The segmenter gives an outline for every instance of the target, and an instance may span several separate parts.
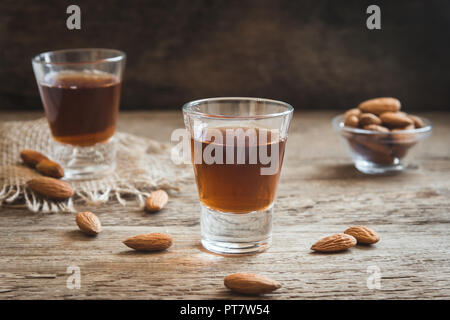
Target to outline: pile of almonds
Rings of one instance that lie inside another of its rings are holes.
[[[377,133],[378,134],[366,134],[358,132],[346,131],[342,133],[347,140],[354,153],[368,161],[381,165],[391,165],[397,162],[404,157],[412,146],[417,142],[416,137],[416,133],[406,131],[424,127],[424,122],[421,118],[401,111],[401,104],[398,99],[387,97],[368,100],[360,103],[358,107],[348,110],[344,115],[344,124],[346,127],[362,129]]]
[[[359,104],[358,108],[354,108],[347,111],[344,115],[344,125],[350,127],[363,129],[372,131],[385,132],[393,131],[410,130],[423,127],[424,123],[422,119],[416,116],[407,114],[400,111],[401,107],[401,103],[398,99],[387,97],[383,98],[378,98],[365,101]]]

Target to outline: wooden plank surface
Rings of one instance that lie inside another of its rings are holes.
[[[199,205],[194,182],[179,193],[173,194],[166,210],[156,214],[147,214],[134,207],[123,207],[116,203],[95,208],[79,207],[80,211],[90,209],[99,215],[105,230],[96,238],[87,238],[78,231],[72,214],[35,214],[20,208],[0,208],[0,299],[97,299],[188,299],[249,298],[230,293],[223,287],[223,277],[233,272],[254,272],[269,276],[283,283],[283,288],[261,299],[392,299],[450,298],[450,126],[450,113],[422,114],[433,120],[435,127],[432,137],[415,150],[414,161],[419,167],[399,175],[376,177],[363,175],[355,170],[330,125],[332,112],[297,112],[292,123],[275,210],[273,245],[266,253],[248,256],[228,257],[208,253],[200,246]],[[167,142],[173,129],[183,127],[181,112],[141,112],[120,114],[119,129]],[[356,247],[340,254],[314,254],[308,248],[321,237],[344,230],[355,223],[373,227],[381,235],[381,242],[371,247]],[[174,245],[167,252],[151,254],[134,253],[121,243],[126,237],[146,232],[166,232],[174,236]],[[79,266],[81,273],[81,289],[67,289],[67,267]],[[0,121],[38,118],[41,113],[0,113]],[[380,289],[368,289],[368,269],[381,271]]]

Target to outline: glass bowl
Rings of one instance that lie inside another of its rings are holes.
[[[425,118],[421,117],[425,125],[421,128],[410,130],[383,132],[372,131],[344,126],[344,117],[342,114],[333,118],[332,123],[334,130],[338,133],[346,147],[352,158],[355,166],[359,171],[368,174],[382,174],[403,171],[406,167],[405,159],[409,151],[421,141],[430,136],[432,129],[432,123]]]

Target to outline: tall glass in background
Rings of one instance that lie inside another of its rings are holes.
[[[281,170],[288,130],[293,111],[292,107],[286,103],[272,100],[255,98],[214,98],[190,102],[183,106],[185,124],[191,139],[191,154],[201,207],[201,221],[202,243],[205,248],[211,251],[228,254],[263,251],[270,246],[271,238],[273,206]]]
[[[123,72],[124,72],[126,56],[122,51],[107,49],[93,49],[70,49],[41,53],[32,59],[33,68],[51,132],[56,143],[53,158],[61,164],[65,171],[65,177],[69,179],[90,179],[105,176],[114,169],[116,153],[114,135],[116,128],[119,107]]]

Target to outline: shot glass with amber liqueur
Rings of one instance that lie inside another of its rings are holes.
[[[271,245],[273,207],[281,171],[289,126],[293,111],[292,106],[283,102],[257,98],[214,98],[195,101],[185,104],[183,108],[185,124],[190,135],[191,154],[201,209],[201,221],[202,243],[207,250],[225,254],[258,252],[266,249]]]

